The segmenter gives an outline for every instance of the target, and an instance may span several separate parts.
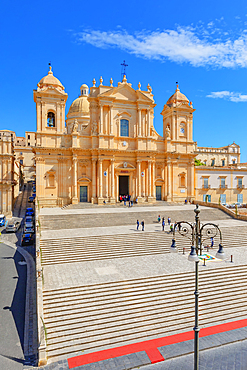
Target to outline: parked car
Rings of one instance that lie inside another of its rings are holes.
[[[5,226],[6,222],[6,216],[5,218],[4,214],[0,214],[0,226]]]
[[[36,193],[36,188],[33,188],[33,193]]]
[[[7,225],[6,228],[6,232],[14,232],[18,231],[21,225],[21,221],[15,220],[10,220]]]
[[[32,234],[23,234],[21,244],[23,246],[29,245],[33,244],[34,240],[34,235]]]
[[[34,221],[32,216],[26,216],[25,221],[25,223],[32,223],[33,225]]]
[[[24,215],[29,216],[33,216],[34,215],[34,211],[33,208],[27,208],[26,210],[26,214]]]
[[[33,234],[35,232],[33,223],[25,223],[24,228],[24,233],[31,233]]]
[[[29,196],[28,201],[28,202],[33,203],[35,198],[33,196]]]
[[[32,196],[35,200],[36,197],[36,193],[33,193]]]

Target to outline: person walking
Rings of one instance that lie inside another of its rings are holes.
[[[165,220],[163,216],[162,223],[162,230],[164,231],[165,224]]]
[[[139,221],[138,219],[136,223],[137,225],[137,230],[139,230]]]
[[[173,230],[173,224],[170,224],[170,231],[172,234]]]
[[[211,237],[211,248],[213,248],[214,244],[214,239],[215,238]]]
[[[158,215],[158,223],[160,223],[161,219],[160,215]]]
[[[142,231],[144,231],[144,221],[143,219],[141,223],[142,227]]]
[[[123,198],[124,196],[124,206],[126,206],[126,196],[124,194]]]
[[[171,223],[171,218],[169,216],[168,218],[168,223],[169,227]]]

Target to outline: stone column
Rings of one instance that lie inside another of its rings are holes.
[[[155,161],[153,161],[152,166],[152,176],[153,174],[152,179],[152,197],[155,198],[156,198],[156,187],[155,180],[156,176],[154,175],[156,175],[155,170]]]
[[[64,185],[63,182],[63,159],[62,157],[58,157],[58,182],[57,180],[58,187],[57,191],[58,203],[59,206],[63,206],[62,201],[63,200],[58,198],[62,198],[62,190]]]
[[[47,120],[46,109],[45,102],[42,102],[41,105],[41,118],[42,116],[41,130],[44,130],[47,126]]]
[[[194,191],[195,187],[194,186],[194,160],[192,160],[189,164],[189,172],[187,178],[187,187],[190,183],[190,190],[189,195],[191,199],[194,199],[195,196]]]
[[[150,110],[147,110],[147,137],[150,137]]]
[[[58,118],[61,119],[62,119],[61,127],[63,127],[65,123],[65,104],[64,103],[65,102],[61,103],[60,108],[61,106],[62,113],[60,117]]]
[[[114,203],[115,203],[115,180],[114,165],[114,161],[116,160],[112,159],[111,160],[111,202]]]
[[[41,105],[40,101],[38,101],[36,106],[37,122],[37,131],[41,131]]]
[[[73,158],[73,193],[72,204],[77,204],[78,202],[77,185],[77,156],[74,155]]]
[[[142,197],[145,197],[145,175],[140,179],[142,179]],[[145,172],[143,173],[145,174]]]
[[[99,159],[99,175],[98,173],[99,179],[99,198],[102,198],[103,196],[102,189],[103,191],[102,174],[102,159]]]
[[[100,132],[98,133],[103,134],[103,106],[100,106]]]
[[[8,213],[11,213],[12,216],[12,190],[11,186],[8,190]]]
[[[110,133],[112,136],[113,132],[113,113],[112,106],[109,107],[110,122]]]
[[[171,190],[172,192],[171,185],[171,162],[169,159],[167,162],[167,201],[171,201],[172,197]]]
[[[142,136],[141,129],[141,121],[142,113],[141,109],[138,109],[138,136],[141,137]]]
[[[12,176],[14,176],[12,170],[12,161],[13,160],[9,159],[7,161],[7,178],[10,182],[12,180]]]
[[[165,198],[165,184],[163,181],[162,186],[162,200],[166,199]],[[162,170],[162,179],[164,182],[165,178],[165,171],[163,166],[161,172]]]
[[[151,170],[151,160],[149,160],[148,163],[148,197],[151,198],[151,181],[152,177]]]
[[[137,172],[138,186],[138,190],[137,194],[138,198],[141,198],[141,161],[139,160],[137,160]]]
[[[117,174],[116,179],[116,202],[120,201],[119,200],[119,177]]]
[[[92,192],[91,203],[94,203],[94,199],[96,198],[96,159],[92,159]]]
[[[172,135],[171,139],[174,140],[176,139],[175,134],[176,119],[176,118],[174,115],[172,118]]]

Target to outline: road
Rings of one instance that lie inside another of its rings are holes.
[[[22,222],[21,227],[17,233],[6,233],[4,226],[0,228],[1,233],[0,252],[0,340],[0,370],[18,370],[23,368],[24,360],[24,336],[25,314],[26,291],[27,273],[27,265],[21,254],[14,248],[4,243],[6,241],[10,242],[15,245],[21,245],[21,239],[23,230],[25,213],[26,207],[32,206],[26,201],[31,192],[32,185],[28,184],[25,191],[20,193],[15,205],[13,213],[14,218],[19,218]],[[24,248],[33,256],[35,256],[35,246],[31,246]]]

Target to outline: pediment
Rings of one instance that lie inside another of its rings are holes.
[[[68,95],[65,92],[60,89],[57,88],[51,85],[47,86],[42,87],[44,88],[38,88],[37,91],[38,93],[43,92],[41,93],[46,93],[50,95],[52,94],[55,95]]]
[[[79,181],[77,182],[81,182],[88,183],[92,181],[88,178],[89,177],[83,176],[77,180]]]
[[[117,165],[115,169],[122,170],[134,170],[136,169],[135,166],[134,166],[131,164],[125,161],[121,163],[118,166]]]
[[[119,100],[132,101],[136,101],[137,99],[137,95],[135,90],[127,84],[120,84],[119,86],[109,90],[107,92],[100,94],[100,97],[104,97],[111,98]]]
[[[192,109],[188,104],[189,103],[182,102],[178,104],[177,103],[176,108],[179,108]]]

